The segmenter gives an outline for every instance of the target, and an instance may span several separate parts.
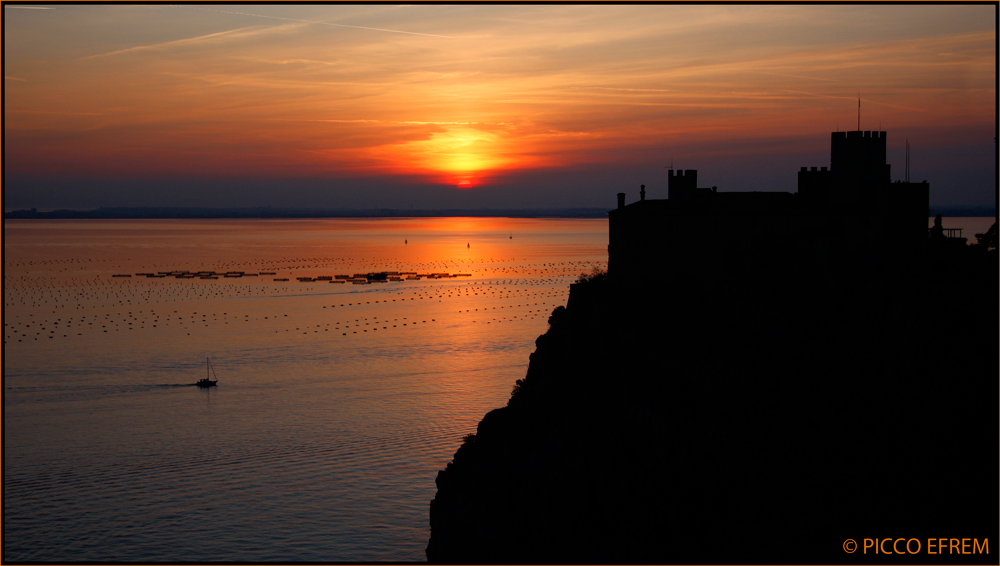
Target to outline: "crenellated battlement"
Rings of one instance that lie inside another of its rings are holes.
[[[832,134],[833,139],[882,139],[886,139],[887,131],[864,131],[856,130],[858,131],[834,132]]]
[[[820,201],[828,201],[833,182],[833,177],[832,172],[826,167],[801,167],[798,173],[798,193],[805,198]]]

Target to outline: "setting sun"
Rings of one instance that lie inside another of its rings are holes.
[[[392,153],[399,155],[401,167],[429,176],[444,184],[453,184],[462,188],[471,188],[474,175],[481,175],[503,169],[514,162],[513,158],[504,156],[502,138],[496,134],[469,128],[455,128],[431,134],[428,139],[409,142],[391,149]]]

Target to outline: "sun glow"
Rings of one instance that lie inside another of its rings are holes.
[[[471,188],[476,185],[476,179],[484,174],[512,166],[517,160],[506,154],[504,136],[471,128],[458,128],[440,132],[434,132],[427,139],[409,142],[397,147],[397,151],[405,156],[405,160],[410,166],[428,173],[440,182],[454,185],[461,188]]]

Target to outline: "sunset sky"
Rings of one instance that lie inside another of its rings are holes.
[[[932,205],[993,205],[996,121],[996,8],[989,5],[894,6],[468,5],[6,5],[4,11],[4,209],[115,206],[256,206],[332,208],[613,207],[619,190],[636,199],[639,185],[646,184],[651,198],[666,198],[667,166],[699,170],[699,184],[725,191],[754,190],[795,191],[798,167],[829,165],[830,131],[857,129],[859,92],[862,128],[887,130],[893,180],[904,177],[904,141],[912,145],[911,179],[930,181]]]

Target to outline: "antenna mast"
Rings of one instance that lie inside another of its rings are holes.
[[[859,92],[858,103],[858,131],[861,131],[860,126],[860,122],[861,102],[860,94]]]
[[[905,147],[905,179],[906,183],[910,183],[910,145],[907,139]]]

